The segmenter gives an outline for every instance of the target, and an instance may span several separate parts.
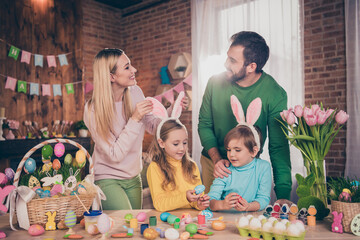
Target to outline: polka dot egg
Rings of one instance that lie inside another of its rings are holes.
[[[53,147],[52,149],[51,145],[44,145],[46,146],[42,147],[42,155],[43,159],[50,159],[53,153]]]
[[[76,215],[74,211],[71,210],[67,212],[65,216],[65,225],[70,228],[74,227],[76,224],[77,219]]]
[[[24,166],[24,171],[29,174],[35,173],[34,172],[36,169],[36,163],[34,159],[32,158],[28,158],[25,163]]]
[[[54,154],[58,157],[60,157],[64,155],[65,150],[65,146],[61,143],[57,143],[54,147]]]

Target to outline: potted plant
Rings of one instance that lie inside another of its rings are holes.
[[[78,131],[79,133],[79,137],[87,137],[88,133],[88,129],[83,120],[81,120],[75,123],[75,127]]]
[[[186,69],[186,67],[184,66],[179,66],[175,68],[175,71],[179,73],[177,74],[181,77],[183,77],[185,73]]]

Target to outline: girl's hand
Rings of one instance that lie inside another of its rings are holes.
[[[181,102],[182,110],[184,110],[188,109],[189,105],[189,98],[186,96],[184,96]]]
[[[247,211],[248,207],[249,209],[249,204],[245,199],[238,195],[238,202],[236,204],[235,209],[239,211]]]
[[[223,205],[223,209],[225,210],[230,209],[235,207],[238,202],[238,194],[234,192],[229,194],[224,198],[226,199],[222,200]]]
[[[200,194],[196,195],[195,192],[195,190],[188,190],[186,193],[187,200],[191,203],[191,202],[195,202],[200,198]]]
[[[210,197],[206,194],[202,195],[204,196],[199,197],[199,199],[197,201],[197,205],[200,210],[203,210],[207,208],[208,206],[209,208],[210,202]]]
[[[137,103],[134,111],[131,118],[137,122],[141,121],[144,116],[145,115],[149,113],[153,110],[153,106],[151,101],[147,100],[143,100],[143,101]]]

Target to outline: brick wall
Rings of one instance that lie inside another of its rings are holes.
[[[345,31],[344,4],[344,0],[304,0],[304,13],[305,17],[304,26],[304,36],[305,90],[305,101],[306,105],[322,102],[325,107],[341,109],[346,111],[346,67],[345,44]],[[339,133],[335,139],[329,152],[326,157],[327,171],[327,176],[343,176],[346,157],[346,126]]]

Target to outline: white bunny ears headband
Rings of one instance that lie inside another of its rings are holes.
[[[260,150],[261,147],[260,142],[260,138],[258,133],[254,127],[255,126],[253,126],[258,119],[261,113],[262,102],[260,98],[259,97],[254,99],[249,105],[247,109],[246,120],[245,118],[243,109],[240,102],[234,94],[230,98],[231,107],[234,115],[238,123],[238,125],[236,126],[243,125],[249,127],[253,134],[255,139],[256,144]]]
[[[179,120],[179,118],[182,112],[182,108],[181,103],[182,100],[185,95],[183,91],[181,92],[180,92],[173,106],[171,116],[168,116],[167,110],[165,108],[157,99],[150,97],[145,98],[153,103],[153,109],[152,113],[156,116],[162,119],[157,128],[156,135],[156,140],[160,139],[160,132],[163,125],[166,121],[171,119],[176,120],[179,124],[183,126],[183,125]]]

